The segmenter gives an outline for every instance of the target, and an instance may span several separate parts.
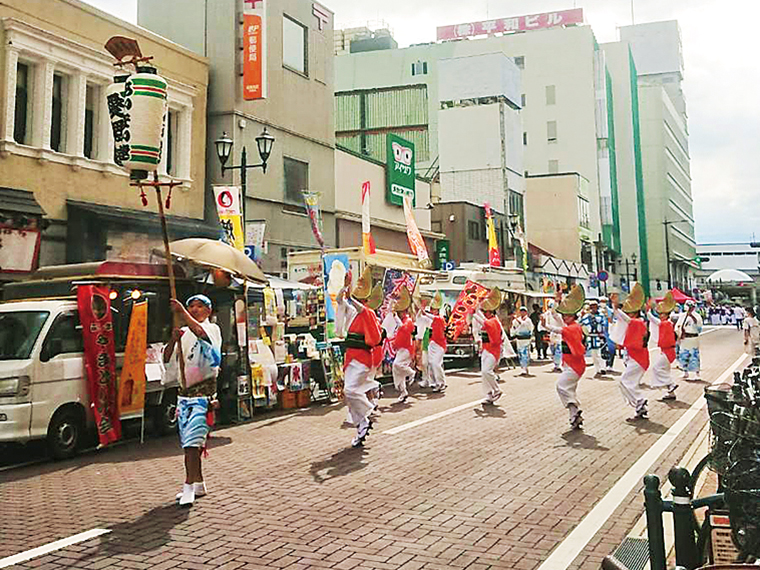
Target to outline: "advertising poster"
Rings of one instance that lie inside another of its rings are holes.
[[[146,373],[148,300],[133,304],[124,354],[124,360],[119,385],[119,392],[118,401],[120,414],[139,412],[143,410],[145,405]]]
[[[413,206],[416,205],[415,182],[415,144],[393,134],[387,134],[386,160],[387,180],[386,201],[391,204],[402,206],[405,197],[409,198]]]
[[[213,186],[214,194],[219,221],[222,228],[223,241],[239,250],[244,252],[245,248],[245,237],[243,231],[243,223],[240,206],[240,191],[239,187],[233,186]]]

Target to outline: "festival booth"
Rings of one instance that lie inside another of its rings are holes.
[[[342,386],[344,342],[335,332],[335,310],[334,305],[337,294],[343,286],[346,273],[350,271],[356,280],[368,265],[371,269],[373,283],[382,285],[383,301],[377,310],[381,321],[389,314],[393,299],[402,287],[406,287],[413,296],[418,296],[420,284],[432,282],[434,278],[443,274],[422,267],[415,255],[376,249],[374,253],[366,253],[362,247],[315,251],[291,252],[288,256],[288,274],[291,281],[314,285],[324,291],[325,319],[323,340],[316,345],[323,363],[324,382],[333,397],[342,397]],[[386,339],[384,346],[384,358],[378,380],[390,375],[393,357],[391,343]]]

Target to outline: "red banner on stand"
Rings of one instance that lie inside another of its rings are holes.
[[[109,294],[109,288],[91,285],[79,285],[77,291],[77,299],[84,344],[85,365],[89,398],[93,409],[100,444],[105,445],[117,441],[122,435],[117,403],[114,337]]]
[[[473,281],[468,280],[458,298],[453,308],[447,327],[447,335],[454,340],[460,335],[467,325],[467,316],[474,313],[481,301],[489,295],[490,291],[488,288]]]

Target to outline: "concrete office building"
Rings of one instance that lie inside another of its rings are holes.
[[[616,188],[612,188],[611,163],[607,147],[608,123],[606,86],[597,86],[598,78],[607,79],[592,30],[587,25],[534,30],[530,32],[418,45],[403,48],[345,55],[336,58],[336,108],[341,109],[341,98],[363,91],[369,93],[391,92],[416,94],[403,102],[410,120],[382,126],[385,132],[414,133],[418,147],[418,170],[433,175],[444,168],[441,126],[445,111],[440,110],[440,87],[441,61],[455,58],[494,53],[508,55],[522,71],[522,91],[519,103],[523,126],[523,169],[528,175],[567,172],[576,172],[589,181],[590,230],[591,246],[598,250],[616,251],[613,207]],[[371,125],[354,130],[343,126],[339,112],[336,118],[337,144],[355,144],[356,136],[373,137],[379,130]],[[480,142],[478,137],[456,141],[463,147],[477,148]],[[605,260],[596,253],[592,257],[595,271]],[[356,145],[356,151],[373,153],[373,145],[362,148]],[[612,227],[603,232],[602,205],[605,211],[604,223]],[[481,202],[474,187],[472,202]]]
[[[663,290],[670,284],[687,291],[694,287],[694,271],[697,267],[695,260],[696,255],[686,106],[682,88],[683,66],[680,31],[676,20],[621,27],[621,41],[630,43],[638,75],[639,114],[641,127],[642,175],[645,199],[645,211],[650,287],[653,294]]]
[[[154,194],[149,194],[149,207],[142,206],[139,189],[130,187],[128,172],[113,162],[113,140],[104,89],[113,82],[114,60],[102,46],[113,35],[135,37],[144,54],[150,54],[161,75],[167,79],[169,112],[160,173],[183,182],[173,190],[168,222],[170,238],[219,234],[203,222],[204,215],[207,60],[191,51],[76,0],[9,0],[0,6],[2,20],[0,57],[4,81],[0,90],[0,222],[4,226],[3,246],[0,250],[0,280],[22,278],[38,266],[119,258],[146,261],[161,241]]]
[[[240,165],[242,147],[246,147],[248,164],[259,163],[255,139],[265,126],[276,139],[266,174],[260,169],[248,170],[246,219],[265,219],[268,248],[261,267],[268,273],[285,274],[288,251],[317,248],[304,208],[302,191],[319,191],[325,241],[329,247],[335,246],[335,172],[333,108],[334,49],[333,14],[321,4],[307,0],[294,0],[249,2],[224,0],[138,0],[138,23],[208,58],[210,65],[207,152],[207,176],[210,184],[240,185],[239,172],[228,172],[223,178],[213,142],[225,132],[235,141],[228,166]],[[266,6],[266,24],[262,44],[265,51],[263,74],[266,84],[266,99],[244,100],[243,13],[252,6]]]

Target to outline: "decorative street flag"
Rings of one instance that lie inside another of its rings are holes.
[[[257,262],[261,260],[264,252],[264,242],[266,226],[266,220],[248,220],[245,222],[246,234],[246,243],[245,252],[253,261]]]
[[[405,216],[406,220],[408,241],[411,252],[416,255],[420,264],[427,267],[431,265],[424,241],[415,221],[412,210],[412,203],[409,197],[405,195],[403,202]]]
[[[240,206],[240,191],[238,187],[232,186],[215,186],[213,187],[219,221],[222,228],[222,240],[237,249],[244,252],[245,248],[245,237],[243,231],[243,223]]]
[[[366,255],[373,254],[376,252],[375,244],[371,234],[370,209],[370,181],[365,181],[362,185],[362,236],[363,250]]]
[[[488,202],[484,203],[484,204],[488,233],[489,255],[489,265],[498,267],[501,266],[500,254],[495,230],[495,226],[490,206]]]
[[[244,0],[243,29],[243,48],[242,52],[243,62],[243,100],[253,100],[267,98],[267,35],[266,4],[271,0]]]
[[[473,281],[468,279],[453,308],[447,327],[447,335],[455,341],[467,326],[467,316],[473,313],[478,307],[480,302],[490,294],[490,289]]]
[[[321,249],[324,249],[325,244],[322,232],[322,223],[319,208],[319,193],[315,192],[303,191],[304,198],[311,225],[311,228],[315,238]]]
[[[133,304],[124,354],[124,359],[119,386],[118,406],[119,415],[136,412],[143,411],[145,404],[146,375],[147,329],[148,300]]]
[[[78,310],[82,327],[85,366],[89,399],[94,415],[100,445],[104,446],[121,438],[121,428],[116,397],[115,352],[113,327],[108,287],[91,285],[79,285],[77,289]]]

